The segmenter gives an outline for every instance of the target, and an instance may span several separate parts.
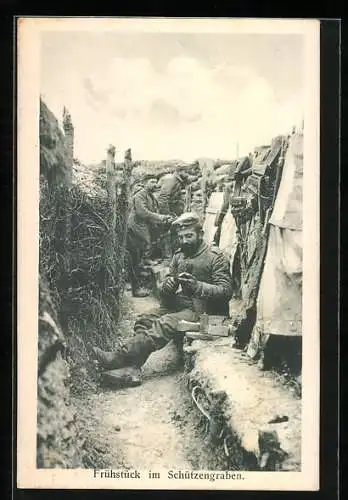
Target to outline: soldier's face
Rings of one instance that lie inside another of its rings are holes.
[[[199,231],[195,228],[187,228],[185,229],[180,229],[178,232],[178,238],[180,245],[181,249],[185,255],[190,255],[194,253],[198,248],[201,243],[202,239],[201,231]]]
[[[157,179],[155,178],[151,179],[150,178],[147,182],[147,189],[151,192],[155,191],[157,188]]]

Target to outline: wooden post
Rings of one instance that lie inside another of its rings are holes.
[[[106,168],[106,174],[109,175],[113,174],[115,170],[115,157],[116,149],[114,145],[110,144],[108,148],[107,149]]]
[[[116,149],[114,145],[109,145],[107,150],[106,163],[107,187],[109,197],[110,207],[112,212],[111,225],[111,230],[114,231],[116,223],[116,187],[115,164],[115,157]]]
[[[106,151],[106,184],[108,196],[108,211],[107,220],[109,231],[105,251],[105,255],[108,269],[110,270],[109,273],[105,273],[104,281],[103,284],[104,292],[109,292],[109,287],[114,287],[114,276],[116,275],[115,262],[115,252],[117,252],[116,246],[117,242],[116,237],[117,237],[116,230],[117,221],[116,190],[116,180],[114,168],[116,163],[114,162],[116,150],[115,146],[109,145]],[[107,276],[112,276],[113,278],[111,282],[107,279]]]
[[[66,168],[67,166],[66,176],[65,181],[68,188],[70,190],[72,183],[73,164],[74,144],[74,128],[71,120],[71,116],[69,112],[65,106],[63,109],[63,126],[65,138],[65,143],[67,163]]]
[[[133,165],[132,160],[132,155],[130,147],[129,149],[127,149],[125,153],[124,164],[124,174],[127,179],[129,178],[132,172]]]
[[[205,213],[207,206],[208,201],[207,192],[207,165],[205,162],[202,167],[202,179],[201,183],[202,189],[202,209],[203,215],[204,217]]]
[[[190,184],[186,187],[185,200],[185,212],[189,212],[191,211],[192,203],[192,187]]]
[[[124,235],[124,239],[126,238],[128,217],[129,208],[130,190],[131,178],[133,166],[131,149],[130,148],[126,150],[124,160],[124,165],[122,182],[122,186],[123,192],[122,194],[124,198],[124,204],[123,209],[126,217],[125,218]]]
[[[122,272],[125,273],[126,267],[126,250],[127,242],[128,222],[128,218],[130,206],[129,199],[130,201],[130,190],[131,178],[133,166],[131,149],[130,148],[125,151],[123,171],[120,186],[120,191],[117,202],[117,209],[119,220],[119,236],[120,240],[119,245],[119,258],[122,265]],[[123,273],[121,284],[123,287],[125,277]]]
[[[106,168],[107,186],[108,194],[111,199],[116,199],[116,188],[115,165],[115,157],[116,149],[114,145],[110,145],[107,149],[106,160]]]
[[[74,141],[74,129],[69,111],[64,106],[63,113],[64,145],[65,149],[66,165],[63,190],[64,195],[62,199],[63,206],[59,207],[64,219],[64,232],[63,249],[65,262],[61,282],[61,286],[64,291],[61,307],[62,326],[68,331],[68,323],[70,307],[71,283],[71,243],[72,221],[72,203],[71,194],[73,171]]]

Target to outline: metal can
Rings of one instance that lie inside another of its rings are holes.
[[[201,314],[200,319],[200,329],[201,333],[208,333],[209,325],[209,315],[205,312]]]

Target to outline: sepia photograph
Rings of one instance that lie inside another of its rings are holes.
[[[319,21],[311,20],[64,18],[23,18],[17,20],[18,66],[18,277],[18,487],[28,488],[317,490],[319,486],[319,104]]]

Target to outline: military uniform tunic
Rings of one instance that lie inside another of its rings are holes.
[[[133,193],[130,212],[128,221],[127,242],[127,264],[129,276],[134,293],[140,285],[139,276],[140,271],[139,266],[146,252],[150,251],[152,243],[156,236],[157,224],[163,223],[163,215],[158,214],[158,204],[156,198],[143,187]]]
[[[153,226],[157,224],[163,223],[163,216],[158,213],[159,211],[158,203],[155,197],[144,188],[137,191],[132,200],[131,210],[128,223],[128,230],[134,237],[143,241],[147,245],[151,245],[152,237]]]
[[[184,182],[179,173],[175,173],[173,174],[168,174],[163,177],[160,182],[160,190],[157,196],[159,207],[160,212],[164,214],[175,214],[179,216],[184,211],[185,205],[184,200],[182,194],[182,190],[184,187]]]
[[[205,312],[212,315],[223,315],[228,316],[228,306],[232,293],[231,277],[229,269],[229,262],[220,249],[202,242],[197,252],[189,257],[185,257],[180,249],[174,254],[169,271],[161,286],[162,307],[153,313],[143,315],[136,320],[134,328],[136,332],[147,333],[153,340],[157,349],[161,348],[169,341],[178,337],[177,325],[180,320],[197,321],[201,313]],[[198,289],[194,294],[190,294],[184,287],[179,291],[173,294],[166,294],[163,288],[165,281],[170,277],[176,278],[181,272],[190,272],[198,281]]]

